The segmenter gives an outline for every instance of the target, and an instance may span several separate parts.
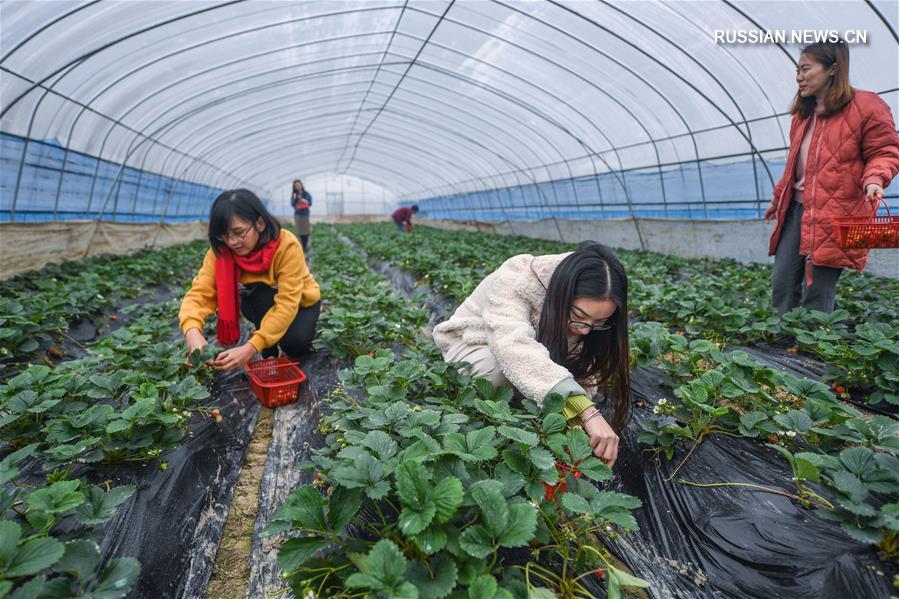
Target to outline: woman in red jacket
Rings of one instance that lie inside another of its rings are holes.
[[[876,93],[854,89],[849,84],[849,49],[843,41],[812,44],[802,50],[797,70],[798,91],[791,107],[790,147],[784,174],[776,186],[772,201],[765,214],[765,221],[776,219],[777,223],[770,240],[769,255],[775,256],[772,280],[772,298],[774,307],[780,315],[801,304],[804,308],[833,312],[836,283],[844,267],[862,271],[867,260],[867,249],[843,249],[835,239],[831,219],[837,217],[869,217],[875,214],[878,201],[899,170],[899,139],[889,107]]]

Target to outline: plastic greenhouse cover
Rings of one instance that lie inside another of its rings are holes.
[[[182,171],[198,184],[220,186],[223,173],[190,164],[202,160],[277,197],[298,162],[308,174],[346,171],[412,197],[495,187],[501,173],[517,172],[523,179],[546,176],[548,163],[575,165],[571,176],[699,159],[783,151],[787,121],[781,117],[794,91],[793,72],[798,44],[723,44],[714,42],[714,30],[829,30],[866,32],[868,43],[852,45],[851,80],[857,87],[879,91],[896,110],[897,67],[895,2],[561,2],[337,1],[167,2],[135,3],[57,2],[4,2],[0,50],[4,70],[2,131],[36,139],[58,138],[72,149],[108,160],[141,159],[143,169],[168,176]],[[133,147],[142,136],[152,136],[154,149]],[[168,147],[187,155],[171,161]],[[505,135],[479,123],[491,120]]]

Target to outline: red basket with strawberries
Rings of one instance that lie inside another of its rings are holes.
[[[853,249],[899,248],[899,216],[894,217],[890,213],[888,204],[880,197],[879,201],[884,203],[887,211],[887,216],[879,216],[875,215],[870,218],[833,218],[831,221],[836,239],[842,248]]]
[[[298,398],[301,383],[305,381],[307,377],[296,363],[285,357],[277,357],[253,361],[247,364],[246,368],[252,390],[262,404],[270,409],[295,402]]]

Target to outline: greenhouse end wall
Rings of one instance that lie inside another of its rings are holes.
[[[499,222],[463,221],[429,218],[417,218],[418,223],[445,229],[461,229],[491,234],[518,235],[535,238],[571,242],[594,240],[616,248],[641,249],[640,241],[641,237],[646,250],[688,258],[731,258],[746,263],[773,263],[773,257],[768,256],[768,243],[773,225],[758,219],[718,220],[631,218],[594,220],[553,218],[529,221],[505,221]],[[899,279],[899,249],[870,250],[865,272],[875,276]]]

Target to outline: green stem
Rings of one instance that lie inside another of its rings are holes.
[[[546,571],[549,576],[536,571],[533,572],[534,576],[551,585],[557,585],[558,583],[552,579],[555,579],[559,578],[550,572]],[[530,582],[530,568],[545,570],[530,561],[524,569],[526,576],[526,583],[528,590],[534,588]]]
[[[802,496],[807,496],[812,498],[821,502],[817,507],[833,510],[834,508],[833,504],[823,497],[819,495],[810,489],[802,485],[797,485],[797,489],[801,491]]]
[[[87,347],[77,340],[72,337],[68,334],[60,329],[56,330],[61,336],[65,337],[69,340],[75,344],[80,348],[86,351],[89,351]]]
[[[542,578],[546,580],[550,580],[554,579],[558,580],[559,577],[554,573],[546,568],[543,567],[538,564],[529,561],[528,568],[532,568],[546,574],[538,574]]]
[[[603,563],[607,572],[613,567],[606,558],[603,553],[590,546],[584,545],[581,548],[593,553],[602,560]],[[576,577],[573,581],[575,583],[581,579],[593,574],[593,570],[592,570]]]
[[[666,482],[670,481],[685,464],[696,448],[699,445],[706,433],[704,430],[695,440],[693,445],[685,456],[679,464],[671,474],[671,475],[664,479]]]
[[[490,564],[489,565],[486,570],[486,574],[490,574],[492,571],[496,563],[498,556],[498,551],[495,550],[493,553],[493,557]]]
[[[691,486],[707,488],[708,487],[737,487],[757,489],[762,491],[784,496],[796,501],[803,501],[804,499],[798,495],[787,492],[782,490],[751,483],[737,483],[733,482],[713,483],[697,483],[678,478],[679,483]],[[826,503],[833,509],[833,505],[822,498],[821,499]],[[826,508],[828,506],[822,505],[817,505],[816,507]],[[818,496],[813,493],[813,495]]]
[[[378,513],[382,523],[386,528],[387,524],[387,521],[378,503],[377,502],[373,502],[374,507],[375,505],[376,510]]]
[[[739,434],[719,427],[712,427],[708,429],[707,433],[713,433],[725,435],[735,437],[743,437]]]

